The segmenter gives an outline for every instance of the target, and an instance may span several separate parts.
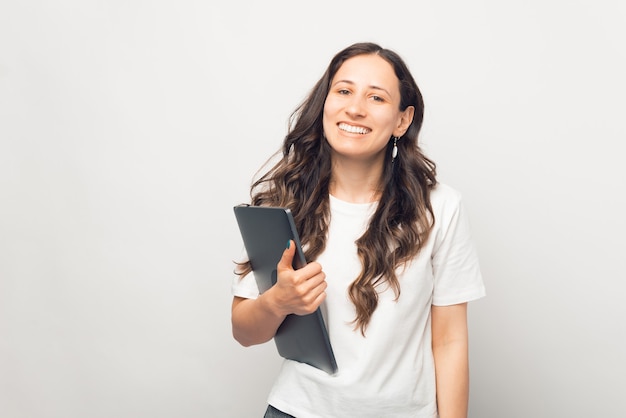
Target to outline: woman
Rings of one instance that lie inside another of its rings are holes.
[[[295,110],[282,149],[282,159],[251,186],[252,204],[291,208],[309,264],[295,272],[291,267],[295,247],[289,243],[277,267],[277,284],[260,296],[248,263],[241,263],[233,287],[232,325],[234,337],[244,346],[269,342],[287,314],[303,315],[322,308],[339,370],[334,376],[302,363],[286,360],[269,397],[267,416],[326,417],[467,417],[469,383],[466,303],[485,294],[476,254],[458,192],[436,181],[435,164],[422,153],[417,143],[424,110],[421,94],[404,61],[395,53],[371,43],[358,43],[338,52],[305,101]]]

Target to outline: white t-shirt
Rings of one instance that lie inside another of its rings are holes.
[[[327,298],[321,306],[338,367],[338,373],[331,375],[305,364],[286,359],[267,401],[276,408],[298,418],[319,417],[420,417],[437,418],[434,363],[431,345],[431,305],[445,306],[471,301],[484,296],[485,292],[476,251],[471,239],[468,221],[464,212],[460,194],[446,185],[438,184],[430,195],[435,218],[435,225],[428,240],[416,258],[403,269],[398,269],[401,294],[397,302],[392,288],[379,289],[379,302],[363,337],[359,329],[354,329],[355,308],[348,296],[347,289],[361,270],[355,242],[363,233],[376,208],[376,204],[353,204],[330,197],[331,219],[326,249],[317,259],[326,275],[327,286]],[[258,296],[258,289],[251,273],[242,280],[235,276],[233,283],[233,295],[249,298]]]

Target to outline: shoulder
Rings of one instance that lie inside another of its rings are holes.
[[[438,183],[431,191],[430,198],[435,224],[435,230],[443,229],[445,231],[453,224],[457,224],[465,215],[462,192],[444,183]]]
[[[460,206],[462,201],[462,194],[454,188],[444,183],[437,183],[431,191],[430,196],[431,204],[435,213],[443,211],[454,210]]]

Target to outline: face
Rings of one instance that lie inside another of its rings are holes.
[[[333,151],[333,158],[344,158],[382,164],[387,143],[392,135],[399,137],[405,133],[413,118],[414,108],[410,106],[402,112],[399,108],[401,99],[398,79],[395,74],[392,65],[378,55],[359,55],[345,61],[334,76],[324,105],[323,120],[324,133]]]

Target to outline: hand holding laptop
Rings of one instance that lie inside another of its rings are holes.
[[[332,374],[337,372],[337,366],[320,306],[325,298],[326,281],[322,266],[315,261],[307,264],[292,215],[289,209],[284,208],[237,205],[234,210],[249,260],[260,294],[270,293],[270,297],[266,299],[273,305],[272,310],[278,315],[285,318],[274,335],[274,340],[280,355],[285,358],[305,363]]]
[[[289,239],[288,246],[284,251],[282,257],[277,266],[277,282],[268,292],[272,291],[276,312],[285,315],[291,314],[302,315],[313,313],[325,299],[326,295],[324,292],[327,286],[325,279],[325,275],[320,264],[316,262],[312,262],[301,268],[296,270],[292,267],[295,253],[295,245],[293,241]]]

